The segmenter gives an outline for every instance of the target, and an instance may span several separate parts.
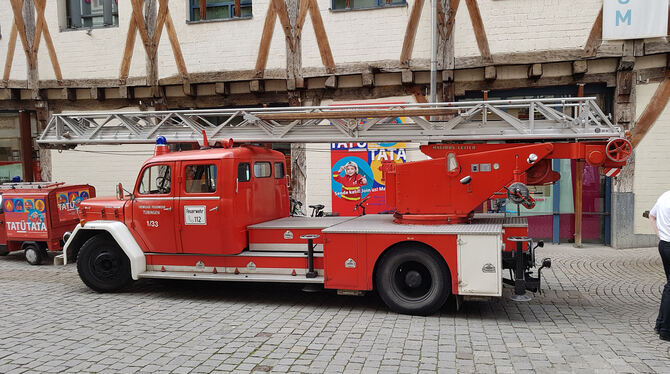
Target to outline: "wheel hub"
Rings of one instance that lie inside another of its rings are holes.
[[[113,255],[108,252],[104,252],[99,254],[95,257],[94,262],[93,270],[96,275],[103,278],[109,277],[117,273],[119,268],[119,262],[117,257]]]
[[[414,270],[410,270],[405,276],[405,282],[408,287],[412,288],[416,288],[420,286],[422,282],[422,277],[421,275],[418,271]]]

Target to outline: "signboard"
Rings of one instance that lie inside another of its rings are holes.
[[[184,219],[185,225],[206,225],[206,206],[202,205],[196,206],[184,206]]]
[[[45,199],[41,198],[31,198],[27,199],[21,198],[7,198],[3,200],[3,206],[5,217],[7,233],[22,236],[28,236],[38,238],[47,238],[47,229],[45,220],[46,204]]]
[[[638,39],[642,38],[661,37],[666,36],[668,31],[668,0],[604,0],[603,7],[603,32],[602,39],[607,40]]]
[[[353,207],[363,199],[369,198],[364,204],[366,208],[366,214],[377,213],[387,210],[385,195],[385,180],[382,171],[382,165],[384,161],[399,163],[407,162],[406,143],[331,143],[332,197],[332,210],[343,216],[354,216],[359,214]]]

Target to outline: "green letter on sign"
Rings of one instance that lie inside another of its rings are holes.
[[[617,10],[616,15],[616,26],[618,26],[620,25],[620,21],[625,22],[630,26],[631,24],[631,11],[630,9],[624,14],[626,15],[622,16],[621,12]]]

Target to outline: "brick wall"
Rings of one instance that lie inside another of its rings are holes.
[[[668,152],[668,139],[670,139],[670,107],[666,107],[660,117],[636,148],[635,157],[635,169],[633,189],[635,193],[634,216],[634,233],[639,234],[654,234],[648,220],[642,217],[643,211],[651,209],[660,195],[670,189],[670,152]],[[636,112],[639,117],[650,100],[659,84],[636,85]]]

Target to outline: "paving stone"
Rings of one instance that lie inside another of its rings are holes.
[[[378,373],[525,372],[548,373],[670,372],[670,343],[660,341],[652,331],[665,278],[656,248],[619,250],[591,245],[579,250],[569,245],[546,246],[538,251],[538,257],[552,257],[553,267],[542,272],[544,293],[534,295],[529,303],[516,303],[509,300],[511,289],[505,288],[503,297],[486,301],[467,301],[458,313],[451,303],[434,316],[422,317],[390,313],[376,296],[340,297],[333,292],[304,293],[295,285],[220,284],[142,280],[120,294],[98,294],[86,288],[78,278],[75,265],[30,267],[19,253],[0,258],[0,298],[5,316],[32,315],[32,319],[0,318],[0,373],[47,372],[151,373],[225,372]]]

